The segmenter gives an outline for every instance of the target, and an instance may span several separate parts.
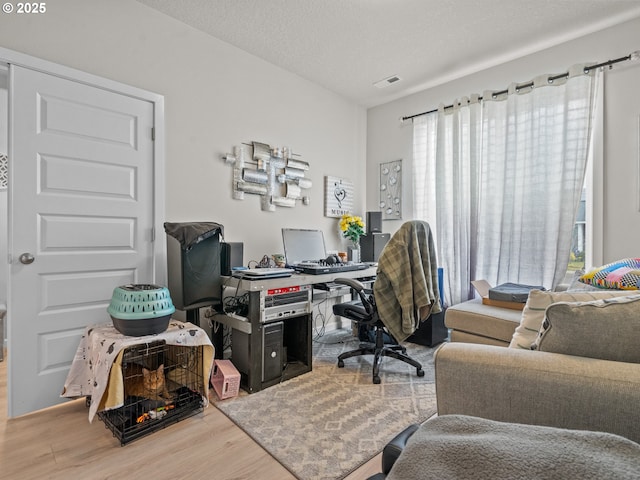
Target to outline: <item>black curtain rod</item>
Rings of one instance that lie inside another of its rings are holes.
[[[584,68],[584,73],[587,74],[590,70],[608,66],[621,62],[631,60],[634,54],[629,54],[629,55],[597,64],[592,65]],[[401,121],[411,120],[417,117],[437,112],[437,108],[432,110],[412,115],[402,117]],[[558,79],[569,77],[569,72],[549,77],[550,82],[554,81]],[[518,84],[517,89],[533,87],[534,81],[519,85]],[[508,89],[498,91],[493,94],[494,97],[508,93]],[[454,107],[453,103],[444,107],[444,109],[449,109]],[[482,96],[480,96],[478,100],[482,100]]]

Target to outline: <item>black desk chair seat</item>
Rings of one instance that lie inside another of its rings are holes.
[[[358,322],[359,327],[373,328],[375,339],[374,343],[367,342],[361,343],[359,348],[354,350],[343,353],[338,357],[338,367],[343,369],[345,359],[356,356],[373,355],[373,384],[380,384],[379,368],[383,356],[390,357],[404,362],[415,367],[417,376],[422,378],[425,374],[420,363],[406,355],[406,348],[398,344],[385,327],[379,317],[375,304],[375,299],[371,290],[365,288],[363,284],[355,279],[337,278],[335,282],[349,286],[359,296],[359,300],[333,305],[333,314]],[[390,339],[392,343],[385,342],[385,338]]]

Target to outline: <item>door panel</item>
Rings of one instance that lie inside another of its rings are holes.
[[[66,158],[47,155],[40,155],[41,183],[40,188],[42,193],[52,195],[58,192],[64,192],[69,196],[76,196],[80,198],[88,196],[92,196],[105,198],[120,197],[124,199],[135,199],[135,183],[136,171],[133,167],[109,164],[101,164],[77,158]]]
[[[9,416],[16,416],[59,403],[61,390],[85,326],[111,321],[106,311],[114,287],[128,283],[153,282],[153,147],[151,135],[153,124],[153,103],[14,65],[10,69],[10,112],[11,138],[10,195],[11,269],[9,292],[11,319],[9,333]],[[20,262],[21,253],[29,253],[36,259],[28,265]]]
[[[43,113],[40,117],[40,129],[42,133],[46,132],[89,139],[98,142],[118,144],[126,147],[135,148],[137,133],[136,117],[126,112],[112,111],[107,103],[103,106],[78,103],[69,98],[58,98],[44,94],[38,96],[38,106]]]
[[[40,243],[42,251],[49,252],[64,250],[65,251],[86,252],[90,250],[102,250],[107,249],[134,252],[135,247],[136,219],[123,217],[119,218],[104,218],[81,215],[75,216],[49,215],[41,215],[39,219],[40,229]]]

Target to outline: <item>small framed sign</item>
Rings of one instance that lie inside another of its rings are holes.
[[[344,214],[351,213],[354,205],[354,186],[352,182],[338,177],[326,176],[325,179],[325,216],[330,217],[340,217]]]

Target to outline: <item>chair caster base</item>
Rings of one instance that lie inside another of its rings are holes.
[[[344,368],[345,365],[343,360],[338,360],[338,368]]]
[[[381,382],[381,380],[379,376],[374,376],[373,379],[373,383],[376,384],[380,384]]]
[[[425,375],[425,373],[423,369],[417,369],[417,373],[416,371],[418,377],[424,377]]]

